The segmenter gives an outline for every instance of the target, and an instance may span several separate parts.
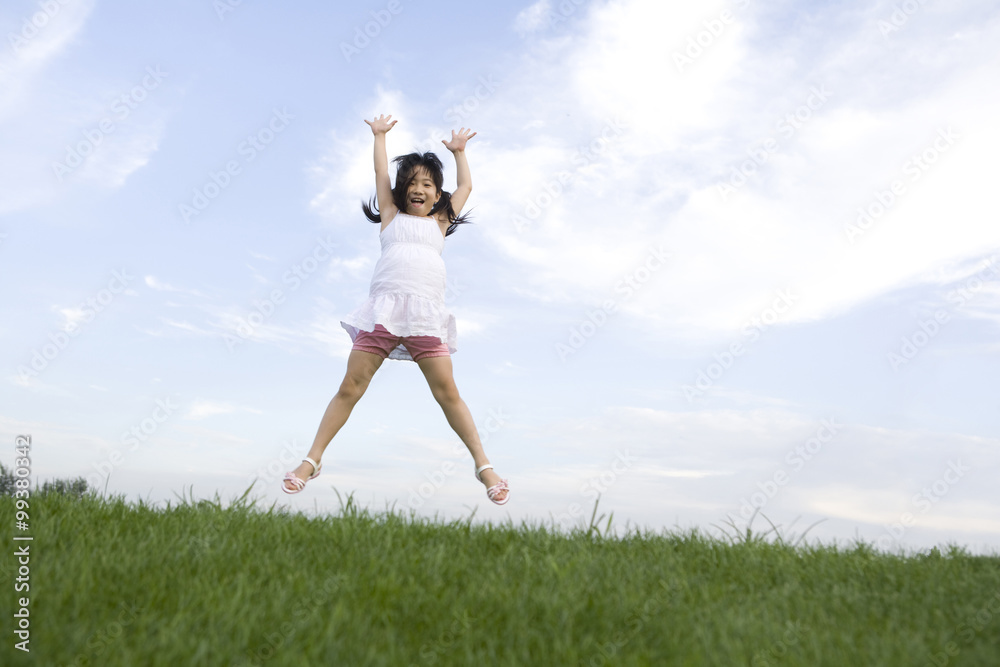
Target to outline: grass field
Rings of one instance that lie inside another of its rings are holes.
[[[906,556],[880,554],[869,547],[789,546],[780,540],[733,534],[728,540],[699,534],[638,534],[610,539],[592,520],[591,529],[560,533],[540,525],[484,525],[469,521],[442,523],[356,507],[350,498],[337,516],[318,518],[261,508],[245,498],[229,504],[184,500],[159,508],[122,499],[47,493],[31,497],[30,593],[14,593],[17,574],[14,499],[0,497],[0,520],[8,536],[1,563],[4,626],[1,665],[166,665],[721,665],[1000,665],[1000,558],[971,555],[958,548]],[[16,649],[10,622],[19,597],[30,595],[30,654]]]

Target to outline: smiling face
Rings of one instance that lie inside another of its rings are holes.
[[[437,188],[429,172],[424,167],[416,167],[412,181],[408,187],[406,195],[406,213],[416,216],[428,216],[434,205],[440,199],[441,193]]]

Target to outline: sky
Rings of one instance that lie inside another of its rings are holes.
[[[651,0],[574,0],[478,4],[438,1],[256,3],[244,0],[156,3],[10,0],[0,11],[0,462],[13,465],[17,435],[31,435],[31,479],[84,478],[104,492],[166,504],[184,497],[234,499],[248,489],[259,501],[309,513],[334,513],[347,493],[363,506],[438,518],[585,527],[596,505],[617,530],[698,530],[721,537],[749,526],[795,539],[905,551],[958,543],[976,554],[1000,552],[1000,397],[1000,237],[995,194],[1000,138],[1000,8],[993,2],[662,2]],[[364,301],[379,253],[378,230],[360,211],[374,192],[370,120],[380,113],[399,120],[387,136],[388,157],[431,149],[444,159],[446,190],[455,188],[455,164],[440,141],[464,126],[478,132],[466,147],[474,188],[465,210],[473,221],[446,238],[447,305],[458,321],[455,379],[497,472],[511,483],[510,503],[495,507],[473,475],[473,464],[413,362],[386,360],[323,458],[323,473],[296,496],[280,492],[280,479],[306,454],[324,410],[342,380],[352,342],[339,320]]]

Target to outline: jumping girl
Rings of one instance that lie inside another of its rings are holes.
[[[369,219],[380,224],[381,255],[375,267],[368,300],[340,321],[353,340],[344,380],[326,410],[308,455],[295,470],[287,473],[281,487],[289,494],[301,492],[307,482],[320,474],[322,454],[366,390],[373,376],[385,358],[416,361],[452,428],[468,448],[474,460],[476,477],[485,485],[489,499],[500,506],[506,503],[509,496],[508,483],[492,470],[470,412],[456,388],[450,354],[456,351],[457,335],[454,316],[445,307],[446,272],[441,256],[445,237],[468,219],[459,215],[472,189],[471,176],[465,152],[466,144],[476,133],[463,128],[443,145],[454,154],[457,170],[457,186],[453,194],[443,191],[442,163],[434,153],[413,153],[395,158],[397,169],[395,188],[390,184],[385,135],[398,121],[382,115],[368,123],[374,135],[374,157],[377,210],[365,203],[361,206]]]

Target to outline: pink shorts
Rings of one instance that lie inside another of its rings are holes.
[[[404,346],[414,361],[418,361],[424,358],[450,355],[449,347],[439,337],[425,335],[401,337],[392,334],[380,324],[376,324],[374,333],[362,330],[357,333],[352,349],[378,354],[384,359],[400,344]]]

